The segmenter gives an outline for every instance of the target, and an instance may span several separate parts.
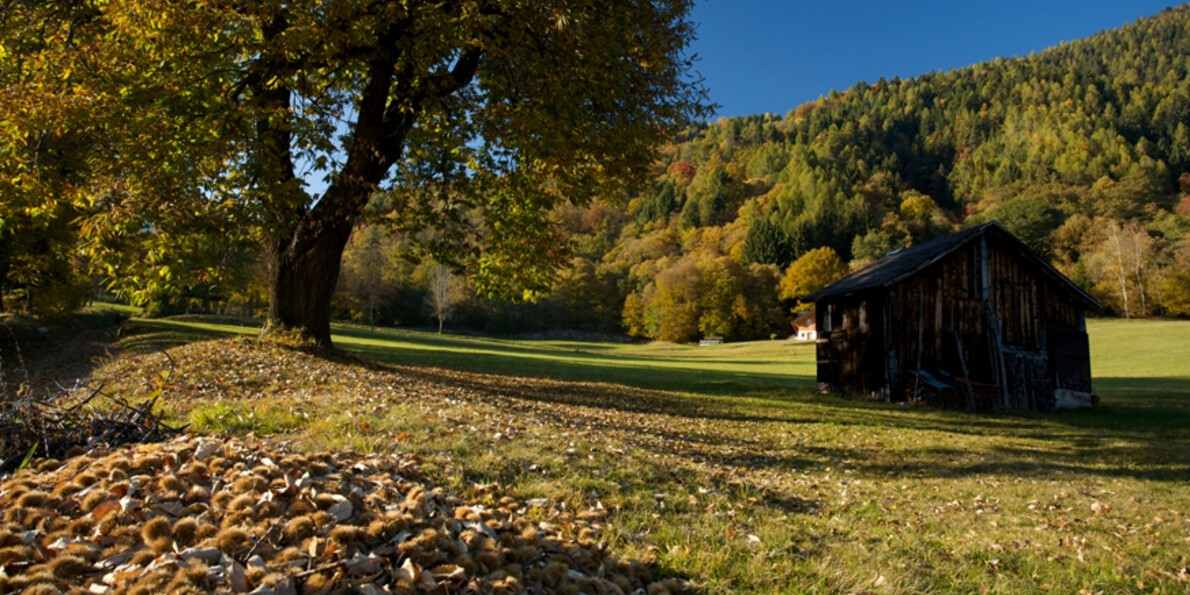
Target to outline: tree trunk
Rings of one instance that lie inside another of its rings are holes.
[[[262,335],[285,329],[293,329],[322,347],[332,347],[330,328],[331,303],[340,270],[342,254],[351,231],[351,224],[310,224],[308,219],[302,223],[290,242],[277,240],[266,246],[269,277],[269,308],[267,320]]]
[[[1141,310],[1140,315],[1142,318],[1147,317],[1147,300],[1143,272],[1143,258],[1142,251],[1143,247],[1142,233],[1147,239],[1147,232],[1140,228],[1136,228],[1132,230],[1133,242],[1133,248],[1135,259],[1133,265],[1135,275]]]
[[[1122,297],[1124,314],[1126,319],[1130,318],[1128,303],[1127,281],[1126,276],[1126,269],[1122,259],[1122,253],[1120,235],[1122,232],[1114,223],[1111,228],[1113,241],[1116,250],[1118,278]]]

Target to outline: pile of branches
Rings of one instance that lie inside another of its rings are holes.
[[[63,390],[58,393],[41,396],[18,392],[0,400],[0,473],[11,472],[20,468],[34,458],[62,459],[101,445],[113,447],[131,443],[145,443],[161,441],[180,434],[186,427],[169,427],[154,410],[161,393],[136,405],[104,391],[102,386],[78,390]]]

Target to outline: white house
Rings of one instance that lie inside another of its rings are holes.
[[[798,312],[792,324],[796,334],[796,339],[800,341],[816,341],[817,337],[815,310]]]

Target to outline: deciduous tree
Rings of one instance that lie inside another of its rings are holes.
[[[370,328],[374,329],[376,322],[376,310],[382,305],[382,301],[395,292],[397,267],[391,265],[390,258],[394,243],[392,238],[386,236],[383,225],[360,225],[352,235],[344,251],[339,291],[351,297],[351,301],[355,303],[365,315]]]
[[[794,310],[803,309],[806,305],[799,302],[802,298],[847,275],[849,270],[847,266],[834,250],[828,247],[821,247],[807,252],[787,269],[779,284],[779,298],[783,300],[799,300]]]
[[[426,303],[438,324],[438,334],[442,333],[444,322],[453,316],[456,306],[465,299],[465,287],[460,278],[448,267],[439,263],[430,263],[429,272],[427,279],[428,291],[426,298]]]
[[[220,238],[251,236],[262,244],[268,262],[269,304],[267,329],[292,326],[322,344],[330,344],[330,305],[344,247],[373,192],[393,186],[392,221],[444,261],[467,266],[477,287],[493,294],[548,288],[552,269],[566,255],[546,214],[556,203],[620,195],[645,179],[665,129],[704,112],[705,94],[684,51],[695,30],[687,18],[691,0],[455,0],[399,3],[358,0],[269,0],[258,2],[133,0],[7,3],[3,26],[6,97],[20,95],[21,104],[5,113],[2,143],[8,149],[60,132],[98,134],[102,150],[88,156],[87,182],[53,197],[73,200],[90,214],[83,227],[88,255],[117,278],[170,277],[167,245],[195,229],[217,229]],[[143,255],[136,262],[113,244]],[[29,116],[10,127],[13,113]]]
[[[1190,273],[1183,271],[1175,271],[1160,282],[1159,290],[1162,297],[1162,304],[1167,315],[1179,317],[1190,317]]]
[[[1148,313],[1149,292],[1156,288],[1148,287],[1153,257],[1160,247],[1156,241],[1140,223],[1134,220],[1121,224],[1114,220],[1096,219],[1101,235],[1094,251],[1088,255],[1088,271],[1094,282],[1096,290],[1115,311],[1117,315],[1146,317]]]

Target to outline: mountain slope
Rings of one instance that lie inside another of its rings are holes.
[[[1190,224],[1182,193],[1190,181],[1190,12],[1185,5],[1116,29],[1025,57],[1002,59],[906,80],[863,82],[792,110],[782,117],[767,114],[692,125],[663,150],[655,186],[629,204],[631,220],[604,261],[605,268],[623,271],[640,265],[614,266],[631,244],[650,237],[680,236],[682,256],[710,247],[691,238],[717,226],[715,253],[731,256],[745,265],[753,261],[783,266],[813,247],[829,246],[849,260],[868,261],[892,249],[952,232],[960,226],[996,218],[1086,286],[1095,289],[1121,312],[1107,282],[1111,268],[1090,258],[1105,234],[1126,237],[1141,260],[1185,266],[1185,249],[1178,246]],[[1146,293],[1143,270],[1124,282]],[[654,279],[639,277],[629,284],[642,292]]]

